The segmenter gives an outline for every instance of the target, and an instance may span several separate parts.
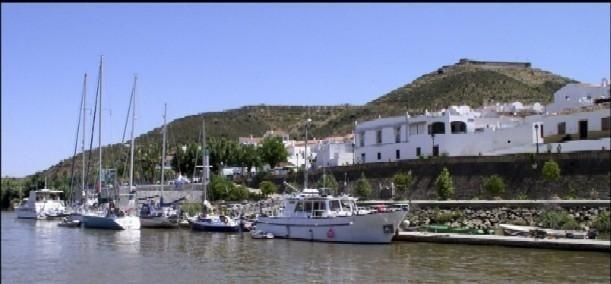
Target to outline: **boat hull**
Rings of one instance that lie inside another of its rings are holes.
[[[32,208],[17,208],[15,209],[18,220],[19,219],[45,219],[46,217],[47,216],[37,214],[37,212]]]
[[[134,216],[116,217],[90,216],[83,216],[82,219],[83,226],[86,228],[104,229],[117,230],[135,230],[140,229],[141,224],[139,218]]]
[[[178,222],[177,218],[159,217],[140,217],[141,228],[177,228],[178,226]]]
[[[277,238],[297,239],[302,240],[330,242],[355,243],[378,243],[383,244],[390,243],[401,221],[405,218],[407,211],[396,211],[392,212],[377,213],[342,217],[322,218],[277,217],[261,217],[257,220],[256,225],[257,230],[272,234]]]
[[[192,229],[198,231],[220,232],[239,232],[240,228],[239,225],[233,226],[222,225],[210,224],[205,224],[201,222],[194,222],[190,225]]]

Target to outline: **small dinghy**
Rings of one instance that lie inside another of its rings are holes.
[[[62,221],[63,222],[58,223],[58,227],[63,227],[76,228],[81,226],[81,220],[72,215],[70,215],[68,216],[63,218]]]
[[[251,232],[250,230],[251,237],[254,239],[273,239],[274,237],[275,236],[271,233],[267,233],[259,230],[252,230]]]

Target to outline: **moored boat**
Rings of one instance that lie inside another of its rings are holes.
[[[72,214],[70,214],[62,219],[62,222],[58,223],[58,226],[61,227],[77,228],[81,226],[82,220],[82,215]]]
[[[234,219],[228,216],[220,215],[208,215],[200,217],[195,221],[191,225],[193,230],[200,231],[223,232],[240,232],[240,224]]]
[[[19,206],[15,208],[17,218],[24,219],[36,219],[40,220],[43,219],[58,218],[66,216],[66,208],[64,202],[61,198],[62,191],[52,190],[45,188],[40,190],[30,191],[28,198],[25,198]]]

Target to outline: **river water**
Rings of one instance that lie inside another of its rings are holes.
[[[197,232],[186,229],[165,230],[161,229],[145,229],[133,231],[112,231],[57,227],[57,221],[18,220],[13,212],[1,212],[1,283],[241,283],[280,283],[325,282],[383,283],[514,282],[554,283],[561,282],[596,283],[610,283],[611,254],[607,253],[511,248],[496,246],[477,246],[398,242],[386,245],[333,244],[279,239],[263,240],[252,240],[249,235]]]

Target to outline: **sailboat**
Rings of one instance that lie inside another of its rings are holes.
[[[167,104],[164,104],[164,114],[163,137],[162,148],[161,171],[161,175],[160,198],[159,203],[152,203],[149,198],[148,203],[143,204],[140,211],[140,218],[141,226],[147,228],[177,228],[179,224],[178,221],[178,214],[174,208],[168,204],[163,204],[163,194],[165,182],[164,176],[166,149],[166,134],[167,130],[166,125]]]
[[[130,210],[126,213],[116,206],[114,201],[110,197],[107,189],[107,195],[108,203],[104,210],[93,213],[88,213],[83,216],[82,221],[84,227],[87,228],[108,229],[117,230],[125,230],[129,229],[134,230],[140,229],[140,221],[138,217],[129,214]],[[103,57],[101,57],[100,62],[98,84],[98,95],[99,99],[98,103],[100,112],[98,140],[99,144],[99,174],[98,181],[100,185],[100,191],[102,188],[103,173],[102,166],[102,150],[101,137],[102,121],[101,117],[102,103],[102,85]],[[130,170],[130,189],[132,188],[133,174],[133,153],[134,149],[133,136],[133,119],[132,121],[132,140]],[[134,77],[134,86],[132,91],[132,95],[135,95],[135,90],[137,77]],[[135,110],[132,114],[132,119],[134,118]]]
[[[203,169],[202,188],[203,186],[203,214],[191,223],[191,228],[194,230],[220,232],[238,232],[240,229],[240,224],[234,219],[228,216],[214,214],[214,212],[207,212],[212,211],[212,207],[207,198],[207,187],[209,179],[209,158],[206,145],[205,124],[205,119],[202,124],[203,129],[202,133]]]
[[[85,111],[86,101],[87,74],[85,72],[83,82],[83,89],[81,99],[81,104],[77,128],[75,145],[72,163],[71,175],[70,192],[70,205],[67,209],[69,215],[65,217],[58,225],[60,227],[80,227],[82,220],[82,215],[85,208],[84,206],[79,204],[81,202],[76,202],[74,186],[74,171],[76,156],[76,152],[78,141],[78,137],[81,124],[81,116],[82,118],[82,142],[81,146],[82,152],[81,156],[82,160],[81,179],[81,190],[82,194],[85,194],[85,129],[86,115]]]

